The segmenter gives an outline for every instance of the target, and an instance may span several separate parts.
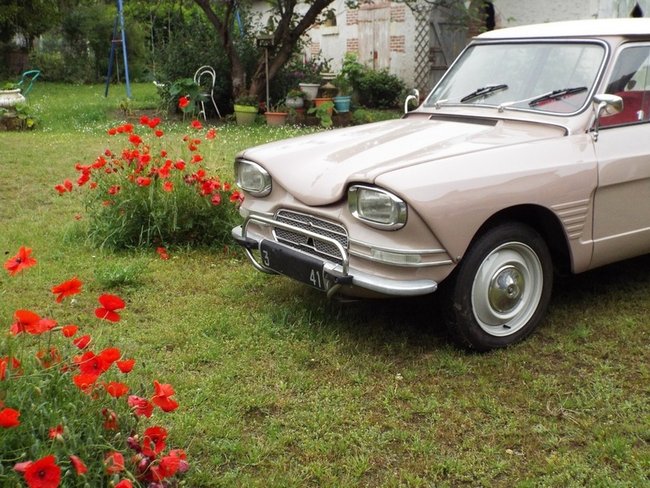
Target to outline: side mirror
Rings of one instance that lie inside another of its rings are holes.
[[[600,123],[599,122],[601,117],[606,117],[618,114],[623,111],[624,105],[623,100],[620,96],[609,94],[595,94],[592,100],[592,104],[594,111],[595,119],[593,135],[594,141],[598,141],[598,135]]]
[[[620,96],[609,94],[598,94],[593,97],[593,103],[596,113],[596,118],[611,116],[622,112],[624,107],[623,100]]]
[[[405,114],[409,112],[409,102],[414,99],[419,106],[420,101],[419,94],[419,90],[417,89],[412,89],[410,94],[406,97],[404,104],[404,112]]]

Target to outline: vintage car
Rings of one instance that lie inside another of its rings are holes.
[[[543,319],[550,298],[554,271],[579,272],[650,252],[650,19],[608,19],[541,24],[490,31],[473,39],[421,105],[400,119],[329,131],[249,148],[238,155],[235,164],[236,179],[246,198],[240,210],[244,222],[232,232],[259,271],[283,274],[335,296],[413,296],[441,292],[450,336],[462,346],[480,351],[507,346],[527,337]]]

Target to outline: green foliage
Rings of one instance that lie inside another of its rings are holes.
[[[97,282],[102,288],[109,289],[121,289],[125,287],[136,287],[141,284],[143,275],[147,267],[140,261],[134,261],[131,258],[128,263],[123,263],[116,261],[108,262],[97,267],[95,271],[95,278]]]
[[[216,75],[216,81],[214,91],[214,97],[218,107],[229,107],[231,103],[231,89],[230,70],[227,59],[212,26],[207,21],[199,12],[191,11],[182,16],[177,12],[169,13],[169,21],[168,40],[160,39],[156,46],[156,81],[164,83],[170,83],[180,79],[191,78],[200,66],[209,65],[215,69]]]
[[[194,114],[198,112],[198,102],[206,100],[206,98],[202,93],[201,87],[194,82],[192,78],[182,78],[176,80],[170,84],[158,84],[157,88],[160,99],[160,108],[168,113],[177,113],[179,110],[178,102],[180,97],[187,97],[189,100],[189,105],[183,109],[183,113]]]
[[[391,74],[386,70],[375,71],[361,64],[353,53],[347,53],[342,63],[341,76],[347,79],[351,84],[358,94],[360,104],[369,108],[394,108],[399,102],[402,97],[406,87],[404,83],[396,76]]]
[[[391,74],[386,70],[377,71],[367,70],[358,81],[359,97],[359,101],[362,105],[373,108],[391,108],[397,105],[405,89],[404,83],[396,76]]]
[[[83,283],[78,280],[77,290],[70,290],[55,305],[52,294],[42,307],[48,310],[48,325],[29,325],[25,317],[41,317],[39,312],[28,310],[23,296],[34,288],[20,275],[4,287],[4,298],[20,296],[21,308],[15,312],[12,333],[0,336],[0,416],[10,410],[18,415],[17,422],[0,425],[0,486],[23,486],[28,477],[16,469],[16,464],[34,462],[53,455],[49,470],[60,472],[61,486],[72,487],[107,486],[121,478],[135,478],[133,487],[146,486],[152,478],[150,469],[157,464],[178,461],[167,457],[177,455],[167,449],[165,439],[153,450],[146,445],[143,438],[149,432],[161,432],[167,437],[161,416],[176,409],[179,403],[162,404],[154,398],[155,389],[130,381],[132,368],[141,369],[140,362],[135,360],[132,349],[127,346],[124,352],[117,345],[124,328],[104,320],[97,329],[98,317],[90,311],[107,302],[92,302],[83,296]],[[116,452],[124,461],[124,466],[114,475],[107,473],[106,457]],[[129,404],[126,395],[134,395],[150,409],[147,419]],[[120,322],[125,304],[120,297],[102,295],[99,300],[109,298],[120,312],[109,321]],[[71,456],[78,458],[88,470],[84,473],[78,473]],[[127,359],[135,362],[129,365],[120,361]],[[62,326],[73,321],[80,325]],[[186,471],[187,463],[177,474]],[[28,480],[28,486],[37,486]]]
[[[233,203],[239,202],[239,193],[232,190],[230,184],[206,173],[201,163],[210,150],[215,136],[215,129],[199,133],[200,124],[195,122],[194,132],[186,135],[180,152],[175,148],[162,146],[163,133],[157,126],[159,119],[141,118],[142,130],[134,129],[131,124],[125,124],[109,131],[117,137],[126,137],[126,148],[115,151],[107,151],[91,165],[76,165],[80,173],[77,184],[92,187],[83,195],[88,221],[88,236],[93,243],[101,247],[116,248],[130,248],[142,246],[193,245],[222,245],[230,239],[230,231],[235,221],[236,209]],[[144,132],[156,130],[156,136],[144,134],[142,138],[137,132]],[[65,183],[56,187],[62,193],[66,193]]]
[[[308,114],[314,115],[318,118],[321,126],[325,128],[329,128],[333,125],[332,112],[334,105],[333,101],[328,101],[313,107],[308,110]]]

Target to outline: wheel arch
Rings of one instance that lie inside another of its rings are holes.
[[[485,221],[475,234],[470,245],[474,244],[482,235],[490,229],[506,222],[518,222],[527,225],[537,231],[545,241],[549,249],[556,271],[564,274],[571,272],[571,260],[568,242],[562,224],[555,214],[547,208],[532,204],[525,204],[511,207],[501,210]]]

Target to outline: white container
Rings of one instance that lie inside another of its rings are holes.
[[[26,100],[22,94],[20,89],[15,89],[11,90],[0,90],[0,108],[9,108],[14,107],[19,104],[24,103]]]

